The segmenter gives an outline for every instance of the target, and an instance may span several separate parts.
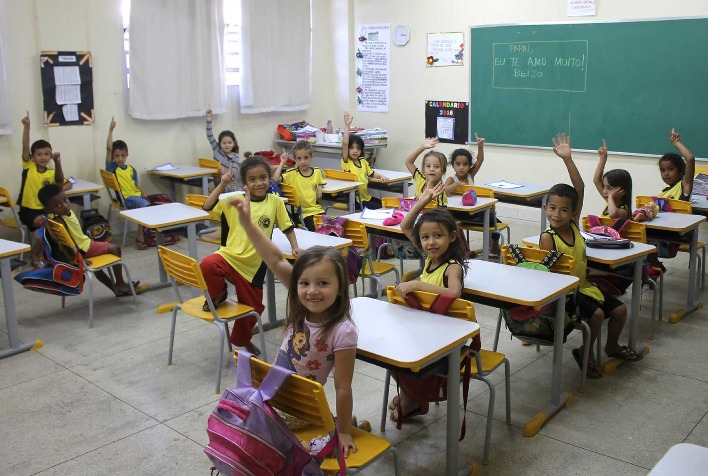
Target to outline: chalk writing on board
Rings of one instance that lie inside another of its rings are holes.
[[[502,89],[524,89],[554,91],[585,92],[587,83],[589,41],[583,40],[568,40],[566,41],[534,41],[510,43],[493,43],[493,74],[492,87]]]

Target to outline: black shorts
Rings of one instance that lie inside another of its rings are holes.
[[[577,304],[579,315],[582,319],[588,321],[596,311],[598,309],[602,309],[606,319],[610,317],[611,312],[623,304],[620,300],[604,292],[600,289],[604,299],[602,303],[588,296],[578,292],[577,295]],[[566,311],[571,314],[575,313],[576,304],[571,297],[566,304]]]
[[[24,207],[20,207],[18,215],[22,224],[25,224],[31,233],[38,228],[34,224],[34,219],[43,214],[43,210],[41,209],[38,210]]]

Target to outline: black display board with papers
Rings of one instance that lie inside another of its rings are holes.
[[[40,56],[41,76],[43,94],[44,124],[48,126],[79,125],[92,125],[94,121],[94,104],[92,86],[92,58],[90,52],[84,51],[43,51]]]

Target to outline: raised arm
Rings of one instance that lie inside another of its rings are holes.
[[[433,137],[434,138],[426,138],[424,142],[413,151],[405,160],[405,164],[408,170],[411,174],[415,174],[416,169],[415,162],[418,156],[427,149],[431,149],[435,147],[439,142],[437,138]]]
[[[27,111],[25,116],[20,120],[23,126],[22,147],[22,160],[26,162],[30,160],[31,156],[30,149],[30,123],[29,112]]]
[[[112,155],[113,131],[116,127],[116,123],[113,116],[109,127],[109,131],[107,136],[106,149],[105,167],[108,171],[113,162]]]
[[[353,121],[353,115],[352,117],[347,110],[344,114],[344,128],[342,142],[342,158],[344,162],[348,162],[349,158],[349,135],[350,127]]]
[[[473,179],[476,175],[481,167],[484,161],[484,147],[485,139],[478,137],[478,133],[475,133],[475,139],[477,143],[477,159],[475,163],[469,172]]]
[[[410,211],[406,214],[401,224],[401,229],[411,242],[415,242],[413,235],[413,229],[418,216],[428,203],[435,199],[444,193],[444,186],[442,182],[439,182],[438,184],[432,187],[430,185],[423,191]]]
[[[209,211],[213,209],[217,203],[219,199],[220,194],[224,193],[224,191],[229,184],[233,181],[233,175],[232,170],[230,167],[227,173],[223,174],[219,183],[212,191],[205,201],[202,207],[204,211]]]
[[[281,159],[279,164],[274,171],[272,180],[276,183],[280,183],[282,180],[282,169],[288,159],[287,151],[283,148],[282,150]]]
[[[602,196],[604,188],[603,181],[604,170],[606,165],[607,157],[607,146],[606,141],[607,140],[603,139],[603,145],[598,149],[598,153],[599,157],[598,164],[593,177],[593,182],[599,194]]]
[[[219,145],[215,138],[213,134],[212,125],[212,111],[209,107],[206,112],[206,135],[209,142],[213,150],[217,150]]]
[[[65,180],[61,162],[61,157],[59,152],[55,152],[51,155],[55,165],[55,184],[63,187]]]
[[[570,137],[563,134],[558,134],[553,139],[553,150],[555,154],[563,160],[570,177],[572,186],[574,187],[578,195],[578,201],[574,217],[575,224],[578,225],[579,219],[581,215],[584,198],[584,182],[572,158],[571,145],[571,141]]]
[[[682,182],[682,190],[685,195],[691,195],[693,186],[695,171],[695,157],[689,149],[681,142],[679,133],[672,129],[670,133],[670,140],[674,146],[684,158],[686,162],[686,167],[684,176]]]
[[[287,288],[289,288],[292,275],[292,266],[286,259],[278,247],[267,237],[262,232],[251,220],[250,207],[250,193],[247,186],[244,185],[245,196],[232,199],[229,203],[238,209],[239,221],[247,236],[266,265],[282,283]]]

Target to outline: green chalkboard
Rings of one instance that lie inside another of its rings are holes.
[[[471,57],[470,138],[476,131],[490,143],[526,146],[550,146],[553,134],[563,132],[571,134],[573,149],[597,149],[605,138],[611,151],[641,154],[662,154],[673,149],[668,138],[671,127],[679,131],[685,144],[700,158],[708,155],[708,18],[676,20],[470,27]]]

